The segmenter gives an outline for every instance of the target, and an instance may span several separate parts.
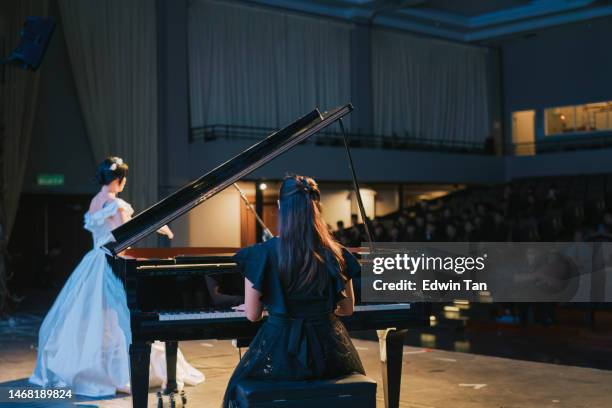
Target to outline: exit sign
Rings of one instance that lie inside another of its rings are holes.
[[[37,186],[60,186],[64,185],[64,174],[39,174],[37,177]]]

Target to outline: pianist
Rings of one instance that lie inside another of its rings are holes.
[[[332,238],[321,215],[320,194],[317,184],[310,178],[299,176],[289,176],[284,179],[279,192],[279,237],[244,249],[235,256],[245,275],[245,310],[249,320],[256,321],[262,319],[264,306],[270,314],[229,380],[223,403],[224,407],[234,407],[235,389],[236,383],[243,378],[293,380],[339,377],[355,373],[364,373],[363,366],[344,326],[336,315],[352,315],[354,304],[352,278],[359,273],[359,264],[351,254]]]

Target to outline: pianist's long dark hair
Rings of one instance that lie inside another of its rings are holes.
[[[286,176],[281,186],[279,196],[279,268],[281,279],[289,293],[308,286],[320,293],[324,291],[329,279],[325,266],[325,262],[337,262],[343,275],[345,268],[345,263],[342,253],[342,246],[332,237],[321,214],[320,193],[317,183],[311,178],[297,175]]]

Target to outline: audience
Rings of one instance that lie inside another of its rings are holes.
[[[414,206],[384,217],[376,218],[369,223],[374,242],[400,242],[467,241],[471,242],[542,241],[546,242],[584,240],[612,240],[612,205],[607,206],[605,194],[591,195],[581,194],[562,181],[552,182],[536,182],[522,181],[498,187],[480,188],[469,188],[432,201],[420,201]],[[338,221],[335,236],[344,246],[358,246],[367,240],[365,229],[358,221],[357,214],[352,214],[350,228],[345,228],[342,221]]]

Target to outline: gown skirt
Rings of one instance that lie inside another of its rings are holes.
[[[330,378],[336,378],[356,373],[365,374],[361,361],[344,325],[332,312],[307,316],[293,317],[272,313],[261,327],[230,378],[223,401],[223,407],[236,408],[235,389],[238,382],[245,378],[275,380],[300,380]]]
[[[115,276],[101,248],[95,248],[86,254],[67,281],[44,320],[39,332],[38,352],[36,366],[29,380],[33,384],[48,387],[70,387],[75,394],[93,397],[112,395],[118,391],[130,393],[129,348],[131,341],[130,315],[122,282]],[[150,370],[150,386],[163,386],[166,379],[166,367],[164,343],[155,342],[152,348]],[[179,349],[177,360],[177,382],[181,388],[184,383],[195,385],[205,380],[203,374],[188,364]]]

